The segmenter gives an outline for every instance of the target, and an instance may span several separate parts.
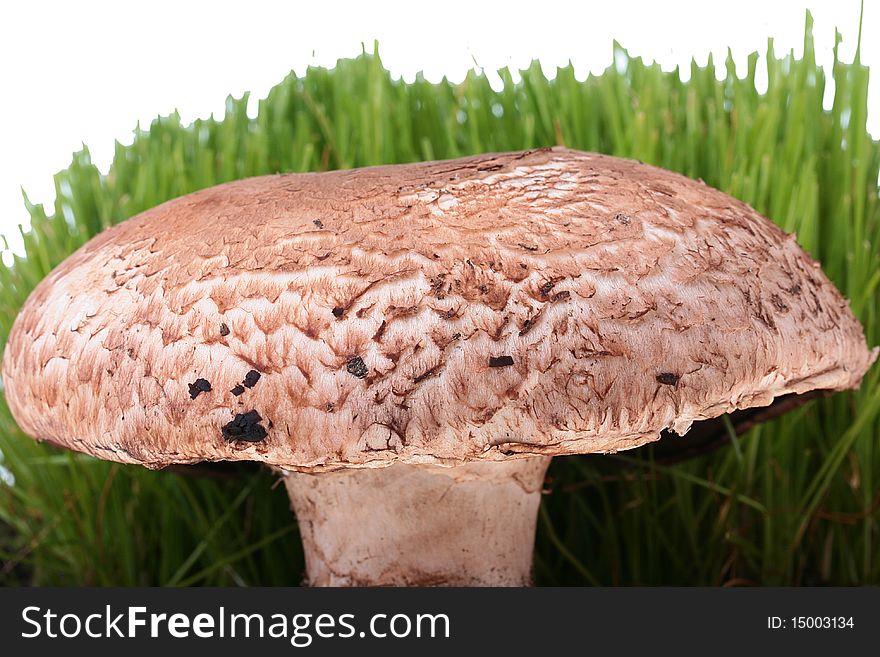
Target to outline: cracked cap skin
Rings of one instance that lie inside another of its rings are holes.
[[[634,161],[558,148],[324,173],[272,175],[223,184],[167,202],[102,232],[68,258],[37,286],[14,323],[2,365],[7,401],[21,428],[33,437],[103,458],[152,467],[216,460],[252,460],[300,471],[387,465],[394,461],[449,464],[532,455],[614,452],[656,440],[664,429],[684,434],[693,423],[739,409],[765,406],[784,394],[855,388],[876,357],[843,297],[792,237],[745,204],[698,181]]]

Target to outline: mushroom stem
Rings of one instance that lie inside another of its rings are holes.
[[[307,582],[313,586],[526,586],[532,583],[532,560],[537,513],[544,476],[551,457],[530,457],[501,462],[473,462],[452,467],[396,463],[386,468],[341,470],[323,474],[287,473],[285,483],[299,522],[305,554]]]

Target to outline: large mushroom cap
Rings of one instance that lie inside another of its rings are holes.
[[[155,467],[208,460],[256,460],[293,469],[506,458],[511,455],[605,452],[631,448],[656,439],[665,428],[683,435],[693,423],[738,409],[767,405],[780,395],[856,387],[873,360],[859,324],[820,268],[787,234],[744,204],[697,181],[637,162],[558,148],[424,163],[315,174],[276,175],[234,182],[178,198],[113,227],[82,246],[35,289],[12,328],[3,366],[7,400],[22,429],[36,437],[103,458]]]

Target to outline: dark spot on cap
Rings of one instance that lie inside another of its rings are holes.
[[[501,355],[503,356],[493,357],[495,356],[489,358],[489,367],[494,368],[511,366],[514,364],[514,360],[512,356],[508,355]]]
[[[523,323],[520,331],[519,332],[520,337],[524,336],[533,328],[534,324],[534,319],[530,317],[526,319]]]
[[[246,375],[243,381],[243,385],[247,388],[253,388],[261,377],[261,373],[256,370],[250,370]]]
[[[323,230],[324,226],[321,220],[317,219],[316,219],[312,221],[314,222],[312,223],[318,228]]]
[[[614,215],[614,219],[620,223],[624,225],[629,225],[632,219],[627,215],[623,213],[618,213]]]
[[[235,396],[239,396],[245,392],[245,387],[240,384],[234,387],[230,392]]]
[[[552,281],[547,281],[541,285],[539,289],[541,293],[545,296],[552,290],[555,285],[555,282],[551,280]]]
[[[223,323],[221,323],[219,330],[221,336],[225,336],[229,335],[230,331],[230,330],[227,324]]]
[[[568,300],[571,296],[571,292],[564,290],[559,292],[553,296],[553,301],[558,302]]]
[[[267,432],[265,428],[260,425],[262,418],[256,410],[252,410],[245,413],[235,415],[232,421],[222,427],[222,434],[225,440],[229,442],[240,441],[253,442],[257,442],[261,441],[267,437]]]
[[[332,402],[327,402],[325,409],[327,413],[333,413],[335,409],[334,403]]]
[[[195,382],[188,384],[189,390],[190,398],[194,400],[203,392],[208,392],[212,389],[210,384],[205,378],[198,378]]]
[[[439,299],[444,299],[451,289],[451,285],[447,285],[445,281],[446,275],[445,273],[441,273],[430,280],[431,289],[434,296]]]
[[[518,245],[519,247],[532,252],[537,251],[538,247],[533,245],[529,245],[524,243],[519,243]]]
[[[344,313],[344,309],[341,307],[337,307],[332,308],[332,313],[336,318],[340,318]]]
[[[656,381],[661,384],[674,386],[678,383],[680,379],[679,375],[672,373],[665,372],[659,373],[656,377]]]
[[[436,371],[436,368],[432,368],[427,370],[421,374],[413,378],[413,383],[419,383],[435,375]]]
[[[352,358],[347,362],[346,369],[349,373],[358,378],[362,379],[366,377],[369,372],[368,368],[361,357],[357,356]]]
[[[776,310],[781,313],[785,313],[789,311],[788,305],[777,295],[773,294],[771,297],[771,302]]]

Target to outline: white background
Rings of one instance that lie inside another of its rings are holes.
[[[52,174],[68,165],[72,151],[87,143],[98,166],[105,172],[112,156],[114,138],[129,143],[133,127],[178,108],[185,122],[215,114],[222,117],[225,96],[249,90],[260,99],[292,69],[301,74],[311,64],[331,66],[337,58],[355,56],[377,38],[385,67],[409,80],[421,69],[431,81],[446,75],[456,82],[475,64],[490,72],[507,65],[521,69],[537,57],[548,74],[571,59],[580,79],[611,64],[612,39],[617,39],[633,54],[656,60],[668,71],[678,64],[687,67],[692,56],[704,65],[710,51],[722,66],[729,45],[742,75],[748,53],[766,50],[768,36],[775,37],[776,52],[801,51],[806,7],[812,10],[819,63],[830,63],[835,27],[845,36],[840,51],[847,62],[853,57],[859,26],[859,0],[676,2],[670,0],[577,2],[545,0],[494,2],[444,0],[440,2],[293,2],[246,0],[239,2],[140,1],[94,2],[22,2],[6,2],[0,12],[0,147],[0,234],[9,235],[11,248],[18,250],[17,225],[28,221],[20,193],[23,186],[33,202],[53,202]],[[880,1],[866,0],[861,53],[863,62],[880,71]],[[880,86],[871,81],[869,126],[874,136],[880,136]]]

